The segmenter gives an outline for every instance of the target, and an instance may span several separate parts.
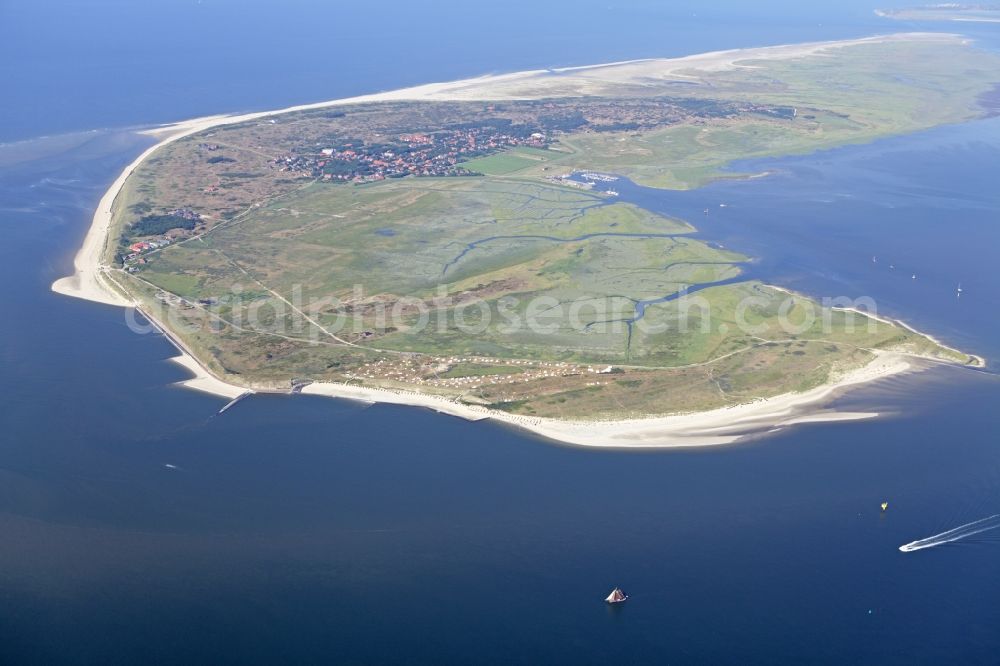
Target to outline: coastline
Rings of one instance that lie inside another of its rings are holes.
[[[954,14],[938,16],[929,15],[920,12],[920,8],[909,10],[905,9],[899,10],[889,10],[877,9],[873,11],[875,15],[886,19],[902,21],[929,21],[952,22],[991,23],[1000,23],[1000,18],[981,16],[963,16]],[[962,11],[957,8],[956,11]]]
[[[830,310],[842,312],[850,312],[884,324],[898,326],[910,332],[923,337],[942,348],[960,355],[965,355],[972,361],[964,366],[981,369],[987,366],[985,358],[975,354],[969,354],[949,345],[932,335],[922,331],[902,320],[878,315],[855,307],[834,307]],[[768,284],[767,287],[787,294],[794,297],[810,300],[810,296],[784,287]],[[936,363],[944,363],[942,359],[917,354],[909,352],[908,356],[922,359]]]
[[[641,80],[651,76],[689,80],[691,71],[716,71],[740,67],[743,61],[795,58],[818,54],[829,49],[868,43],[903,40],[956,40],[958,36],[939,33],[899,33],[858,39],[720,51],[669,59],[649,59],[547,70],[533,70],[415,86],[409,88],[248,114],[208,116],[141,131],[159,140],[128,165],[101,198],[81,247],[74,259],[74,274],[55,280],[51,289],[60,294],[118,307],[135,307],[166,336],[181,354],[171,360],[195,375],[179,385],[233,400],[254,389],[230,383],[210,372],[164,325],[123,294],[111,278],[112,267],[102,262],[112,225],[114,201],[135,169],[159,148],[190,135],[219,126],[250,121],[281,114],[350,104],[392,101],[443,101],[533,98],[551,82],[553,74],[573,94],[589,94],[606,84]],[[590,447],[648,448],[730,444],[744,438],[800,423],[876,418],[877,413],[838,413],[814,409],[824,400],[850,387],[920,369],[909,354],[877,351],[875,360],[807,392],[785,394],[742,404],[696,413],[613,421],[578,422],[520,416],[461,403],[443,397],[406,391],[317,382],[303,387],[302,393],[343,399],[423,407],[473,421],[490,419],[518,427],[561,443]]]
[[[985,368],[987,365],[985,358],[975,354],[969,354],[946,344],[934,336],[919,330],[902,320],[879,316],[856,308],[842,308],[834,307],[833,310],[853,312],[880,322],[901,327],[913,333],[924,337],[932,342],[942,348],[958,354],[963,354],[969,357],[973,361],[966,366],[976,368]],[[934,362],[942,362],[938,359],[934,359],[926,357],[921,357]]]
[[[617,448],[640,449],[714,446],[730,444],[798,424],[869,419],[881,415],[876,412],[836,412],[813,409],[828,399],[852,387],[920,369],[908,356],[891,352],[881,352],[869,364],[846,373],[832,381],[805,392],[791,393],[701,412],[633,419],[598,421],[567,421],[549,418],[526,417],[455,402],[441,397],[401,391],[319,382],[307,385],[301,393],[373,403],[383,403],[421,407],[473,421],[491,420],[523,429],[559,443],[590,448]]]

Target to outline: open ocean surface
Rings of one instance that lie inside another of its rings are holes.
[[[561,447],[498,425],[470,423],[417,409],[298,397],[256,396],[215,417],[224,401],[171,386],[186,374],[167,360],[175,351],[163,337],[131,333],[122,311],[51,294],[51,280],[67,274],[100,195],[148,141],[121,128],[211,113],[270,108],[482,73],[917,29],[948,30],[956,26],[895,24],[875,18],[866,2],[784,7],[785,3],[670,3],[512,3],[488,7],[456,2],[337,9],[308,2],[30,2],[0,2],[0,202],[0,663],[818,663],[1000,663],[1000,530],[921,552],[901,554],[897,546],[1000,512],[1000,274],[996,268],[1000,237],[1000,118],[801,157],[755,161],[738,168],[776,171],[769,179],[719,183],[695,192],[663,193],[621,183],[622,198],[693,221],[705,237],[757,257],[756,275],[818,296],[869,295],[888,313],[992,361],[990,372],[946,369],[891,379],[840,399],[845,408],[874,408],[892,415],[874,422],[802,426],[749,444],[705,450],[626,452]],[[608,608],[601,599],[618,584],[632,596],[623,608]],[[1000,27],[963,25],[961,30],[995,45]]]

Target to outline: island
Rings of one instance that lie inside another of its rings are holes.
[[[904,21],[937,21],[980,22],[991,23],[1000,22],[1000,5],[992,4],[941,3],[905,8],[875,10],[877,15],[886,18]]]
[[[615,188],[621,179],[652,188],[695,189],[720,178],[760,178],[728,168],[736,159],[801,154],[976,118],[990,113],[1000,60],[955,35],[910,33],[853,40],[772,47],[482,77],[270,112],[199,119],[150,131],[160,140],[126,169],[102,200],[71,275],[53,285],[56,291],[139,310],[179,347],[193,386],[235,399],[247,392],[296,392],[422,406],[472,419],[495,418],[564,442],[601,446],[715,445],[803,420],[870,417],[807,410],[838,389],[933,363],[980,365],[984,362],[899,323],[859,310],[851,303],[823,303],[749,276],[753,259],[694,236],[696,221],[664,216],[620,200]]]

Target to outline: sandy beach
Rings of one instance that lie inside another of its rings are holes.
[[[672,59],[653,59],[553,70],[536,70],[422,85],[404,89],[256,113],[204,117],[144,131],[159,141],[141,154],[116,179],[100,201],[82,245],[74,260],[74,274],[57,280],[51,288],[61,294],[119,307],[139,307],[116,287],[109,276],[113,268],[102,261],[111,227],[113,203],[133,170],[160,147],[182,138],[217,126],[255,120],[282,113],[364,102],[526,99],[544,95],[573,96],[598,93],[606,86],[633,83],[639,85],[652,79],[690,80],[699,71],[715,71],[737,67],[747,61],[817,56],[830,49],[876,42],[906,40],[959,40],[958,36],[935,33],[905,33],[859,39],[713,52]],[[418,406],[470,420],[494,419],[560,442],[582,446],[638,448],[719,445],[800,423],[871,418],[875,413],[840,413],[821,410],[823,402],[848,388],[920,368],[918,361],[902,354],[882,352],[869,364],[810,391],[784,395],[711,411],[654,418],[614,421],[579,422],[523,417],[459,403],[439,396],[331,383],[314,383],[305,387],[301,393],[368,402]],[[153,320],[182,353],[172,360],[195,375],[183,383],[187,387],[235,400],[249,388],[236,385],[213,375],[177,340]]]
[[[767,433],[797,424],[857,420],[878,417],[876,412],[837,412],[818,409],[824,401],[852,387],[918,369],[913,359],[901,354],[883,352],[867,365],[847,373],[824,385],[803,393],[791,393],[737,405],[696,413],[616,421],[568,421],[520,416],[455,402],[442,397],[333,383],[314,383],[304,388],[302,393],[374,403],[386,403],[422,407],[469,420],[489,419],[521,428],[562,443],[596,448],[666,448],[733,444],[743,438]]]

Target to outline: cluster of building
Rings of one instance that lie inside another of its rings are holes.
[[[150,235],[145,240],[135,241],[128,245],[128,253],[121,255],[123,267],[130,272],[136,272],[138,266],[145,263],[142,254],[168,246],[175,240],[170,234],[173,229],[175,236],[182,228],[189,229],[202,220],[202,215],[189,208],[178,208],[161,215],[153,215],[140,219],[132,228],[140,235]],[[144,224],[152,226],[147,230],[143,229]]]
[[[151,240],[132,243],[129,247],[133,254],[127,255],[125,257],[126,259],[130,259],[143,252],[164,247],[170,244],[172,241],[168,238],[159,238]]]
[[[135,242],[127,246],[130,252],[122,256],[123,268],[130,273],[134,273],[138,271],[140,266],[146,264],[146,259],[141,256],[147,252],[165,247],[171,244],[172,240],[166,237],[161,237],[153,239]]]
[[[440,359],[431,367],[402,358],[384,358],[366,363],[353,372],[347,372],[343,375],[348,379],[393,381],[439,387],[472,389],[507,384],[517,384],[531,380],[577,376],[587,374],[600,375],[614,374],[622,371],[612,366],[597,366],[568,363],[479,357],[451,357]],[[466,363],[505,366],[525,366],[522,372],[502,374],[471,374],[467,376],[441,377],[457,365]]]
[[[272,163],[283,171],[301,172],[326,181],[351,182],[367,182],[407,176],[442,177],[480,175],[460,165],[466,161],[513,147],[524,146],[547,148],[550,142],[545,134],[513,126],[502,128],[485,125],[443,130],[425,134],[404,134],[389,142],[374,143],[357,140],[321,149],[318,153],[289,154],[275,159]]]
[[[695,118],[732,118],[747,114],[762,114],[780,118],[795,117],[795,108],[739,102],[660,98],[630,100],[580,101],[547,101],[508,108],[511,117],[492,117],[469,121],[452,117],[434,130],[394,134],[391,128],[358,126],[337,131],[357,133],[365,138],[346,138],[332,135],[319,139],[319,143],[300,147],[271,161],[276,169],[328,181],[361,183],[408,176],[428,176],[439,177],[480,175],[463,165],[473,159],[516,147],[550,148],[553,135],[569,132],[609,132],[653,129]],[[495,106],[485,108],[486,113],[498,112]],[[203,148],[210,151],[215,144],[203,144]]]
[[[177,208],[167,213],[168,216],[196,222],[202,221],[202,215],[189,208]]]

